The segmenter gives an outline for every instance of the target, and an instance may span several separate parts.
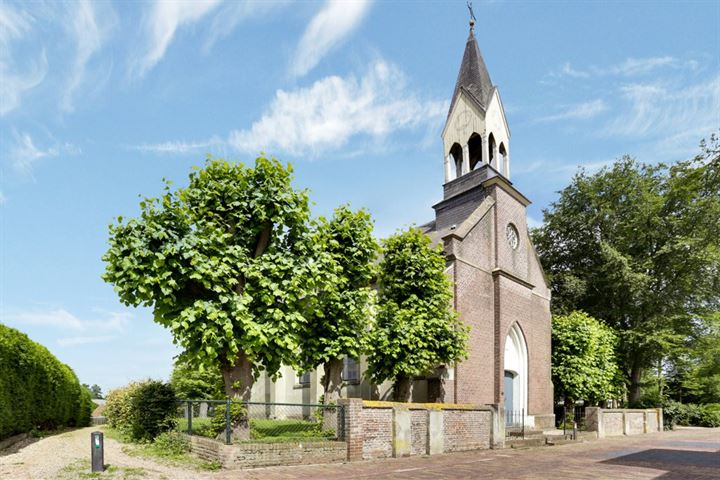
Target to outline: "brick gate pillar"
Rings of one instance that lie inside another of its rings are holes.
[[[338,404],[344,409],[344,437],[347,447],[347,461],[353,461],[362,460],[363,456],[363,445],[364,439],[361,418],[361,414],[363,407],[362,399],[354,398],[339,399]]]

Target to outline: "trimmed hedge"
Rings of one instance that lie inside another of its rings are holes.
[[[28,336],[17,330],[0,324],[0,439],[16,434],[38,430],[54,429],[63,426],[74,426],[81,427],[89,425],[93,405],[90,392],[81,386],[76,375],[70,367],[62,363],[43,346],[31,340]]]
[[[177,401],[174,389],[171,385],[158,381],[149,380],[142,382],[134,382],[126,386],[110,391],[106,398],[105,413],[109,426],[117,429],[134,440],[145,441],[152,440],[162,433],[174,428],[176,424],[175,418],[177,411]]]

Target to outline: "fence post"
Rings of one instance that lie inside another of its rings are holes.
[[[524,440],[525,436],[525,411],[524,406],[521,410],[522,418],[522,437]]]
[[[225,417],[226,437],[226,444],[229,445],[232,443],[231,440],[231,400],[227,398],[226,403]]]
[[[188,435],[192,435],[192,413],[193,415],[192,408],[192,402],[188,400],[187,405],[187,411],[188,429],[187,431]]]

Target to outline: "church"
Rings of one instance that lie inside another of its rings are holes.
[[[461,363],[446,366],[426,378],[415,378],[411,396],[414,402],[443,401],[447,403],[482,404],[498,404],[508,412],[522,412],[525,424],[539,428],[554,428],[553,389],[551,379],[551,333],[550,290],[528,232],[526,210],[530,202],[511,182],[510,133],[498,88],[492,82],[474,35],[474,21],[470,21],[469,33],[442,136],[444,177],[443,200],[433,206],[436,218],[419,228],[436,243],[443,245],[447,260],[447,272],[454,286],[454,306],[462,322],[470,327],[468,358]],[[278,381],[262,377],[253,390],[253,401],[316,403],[322,394],[322,370],[300,374],[285,366]],[[391,382],[373,386],[364,376],[365,362],[345,358],[342,396],[369,399],[391,399]]]

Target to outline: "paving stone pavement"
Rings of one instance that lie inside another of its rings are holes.
[[[516,450],[511,449],[479,451],[440,455],[369,461],[341,464],[268,468],[240,471],[226,471],[212,478],[220,479],[277,480],[300,479],[329,480],[378,479],[429,480],[454,479],[561,479],[584,480],[611,479],[629,480],[658,479],[665,480],[720,479],[720,429],[703,429],[683,428],[676,431],[627,437],[617,437],[584,443]]]

